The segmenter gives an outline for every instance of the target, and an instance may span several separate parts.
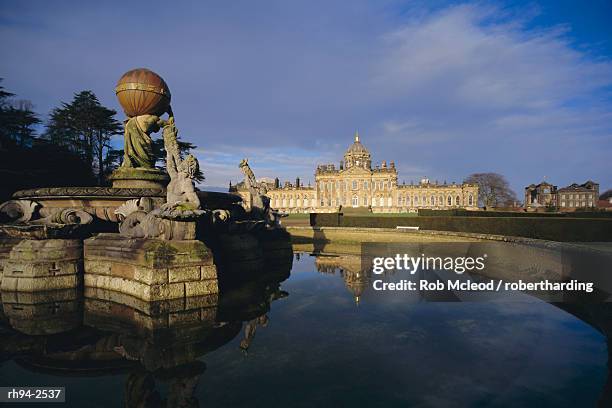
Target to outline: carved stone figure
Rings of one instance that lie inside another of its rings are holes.
[[[166,151],[166,163],[170,181],[167,187],[166,203],[157,209],[144,208],[142,200],[130,200],[116,210],[116,214],[123,219],[119,229],[122,235],[134,238],[190,239],[195,238],[195,220],[205,212],[200,209],[200,201],[196,193],[194,185],[194,178],[199,168],[197,160],[194,156],[190,155],[183,159],[181,158],[178,143],[178,132],[170,109],[170,117],[168,121],[160,120],[154,123],[163,127],[163,138]]]
[[[245,176],[244,181],[245,186],[250,194],[250,209],[253,216],[262,218],[268,228],[277,228],[280,224],[280,216],[277,212],[272,210],[270,206],[270,199],[266,196],[267,190],[266,184],[257,182],[255,176],[248,163],[248,159],[244,158],[239,165],[239,167]]]
[[[189,155],[183,160],[181,158],[177,140],[178,136],[178,131],[175,125],[173,115],[169,119],[164,125],[163,132],[164,144],[166,151],[166,161],[167,171],[171,179],[167,187],[167,205],[174,206],[180,204],[186,208],[196,209],[200,208],[200,201],[195,191],[194,180],[196,174],[199,168],[199,164],[197,160],[193,155]]]
[[[162,122],[160,118],[155,115],[146,114],[127,119],[124,123],[125,130],[124,137],[124,157],[122,167],[135,168],[145,168],[152,169],[154,165],[151,134],[160,130]]]

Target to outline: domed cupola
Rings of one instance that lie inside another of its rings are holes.
[[[371,156],[369,152],[365,147],[360,141],[358,132],[356,130],[354,143],[349,147],[344,156],[345,169],[349,169],[353,167],[358,167],[370,170],[371,168]]]

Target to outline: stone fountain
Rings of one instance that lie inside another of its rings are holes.
[[[0,205],[0,287],[3,292],[40,292],[52,290],[95,289],[117,292],[146,301],[155,301],[213,295],[219,292],[219,264],[230,261],[239,267],[225,268],[226,272],[239,274],[244,266],[262,266],[278,257],[285,258],[292,256],[289,236],[279,225],[277,213],[270,208],[266,197],[257,191],[253,171],[240,166],[254,189],[254,201],[246,204],[239,195],[198,191],[194,185],[194,177],[200,165],[194,156],[181,157],[177,142],[178,132],[171,106],[171,94],[166,82],[154,72],[142,68],[129,71],[120,78],[115,91],[126,115],[123,162],[110,178],[113,187],[72,187],[29,189],[15,192],[11,200]],[[155,168],[152,150],[152,135],[161,130],[166,152],[166,169]]]

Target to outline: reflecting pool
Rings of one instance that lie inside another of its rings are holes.
[[[597,406],[609,400],[607,338],[586,316],[608,308],[597,304],[591,314],[563,305],[551,304],[523,294],[478,301],[434,301],[418,294],[373,291],[369,271],[360,266],[359,257],[326,255],[314,256],[304,253],[295,255],[290,275],[282,271],[222,287],[219,297],[147,304],[113,293],[98,292],[50,294],[38,299],[3,293],[0,339],[0,384],[15,386],[65,386],[68,407],[139,407],[402,406],[524,406],[553,407]]]

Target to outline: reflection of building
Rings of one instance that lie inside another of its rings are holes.
[[[373,167],[370,153],[360,141],[357,133],[354,142],[347,150],[337,169],[334,164],[319,165],[315,173],[315,186],[302,186],[297,178],[295,185],[288,182],[281,186],[278,180],[270,186],[267,195],[270,199],[272,207],[281,211],[290,213],[305,212],[336,212],[340,206],[370,208],[375,212],[404,212],[415,211],[419,208],[441,209],[456,208],[477,208],[478,186],[469,184],[441,184],[424,179],[418,184],[398,184],[398,175],[394,162],[384,162]],[[241,195],[245,194],[239,182],[236,189]]]
[[[369,278],[371,271],[369,266],[365,266],[361,256],[350,255],[342,255],[338,256],[320,256],[316,258],[316,267],[318,272],[334,274],[338,270],[342,277],[348,290],[352,293],[356,304],[359,304],[362,295],[369,283]]]
[[[563,211],[570,211],[582,208],[592,208],[598,206],[599,184],[589,180],[582,184],[573,183],[569,186],[558,189],[558,187],[546,182],[543,182],[537,185],[532,184],[525,188],[525,208],[552,207],[556,207]]]

